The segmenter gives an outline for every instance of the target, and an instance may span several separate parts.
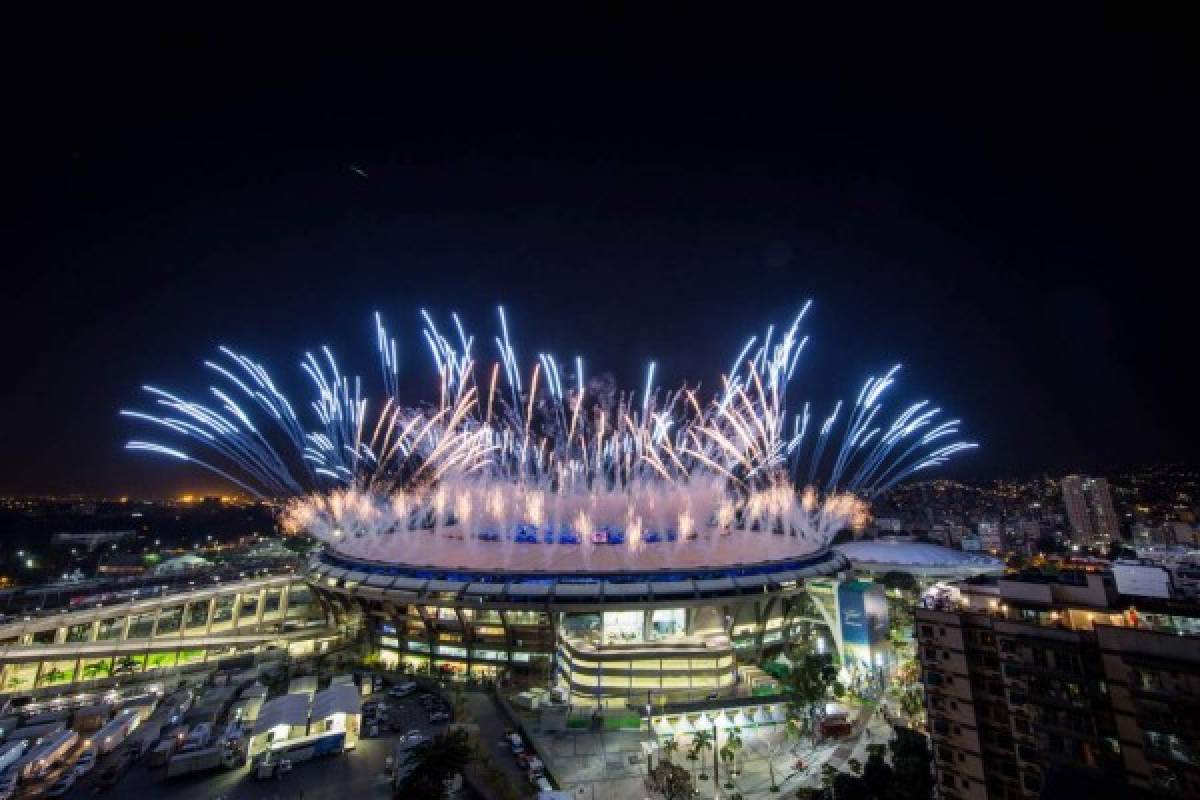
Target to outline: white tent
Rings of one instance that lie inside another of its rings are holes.
[[[284,726],[291,728],[307,726],[310,701],[308,694],[287,694],[273,699],[264,704],[259,712],[253,731],[253,735],[259,735]]]
[[[324,719],[338,713],[350,715],[357,715],[361,713],[361,696],[357,687],[352,684],[336,684],[314,694],[312,703],[311,716],[314,721]]]

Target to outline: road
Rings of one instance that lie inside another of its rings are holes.
[[[466,692],[464,696],[467,711],[472,720],[480,729],[480,743],[492,757],[494,763],[504,774],[523,796],[533,797],[534,793],[525,773],[518,765],[508,742],[503,739],[503,735],[511,726],[493,702],[490,696],[484,692]]]

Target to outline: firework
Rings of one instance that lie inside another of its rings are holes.
[[[222,346],[219,359],[204,364],[218,379],[203,403],[146,385],[157,410],[120,412],[171,434],[180,444],[133,440],[126,447],[196,464],[264,500],[282,503],[285,528],[313,535],[334,549],[357,557],[466,566],[494,564],[496,557],[531,568],[673,566],[743,558],[749,542],[758,561],[822,549],[837,531],[862,524],[870,497],[976,444],[957,440],[959,420],[941,420],[941,410],[922,400],[885,421],[884,396],[896,381],[900,366],[865,381],[852,407],[838,402],[818,425],[806,401],[797,413],[789,409],[789,389],[808,338],[799,334],[808,303],[780,336],[773,327],[744,343],[714,397],[704,398],[687,385],[672,389],[655,386],[656,364],[649,364],[643,389],[623,393],[587,376],[581,356],[566,365],[541,352],[524,378],[502,308],[494,363],[481,366],[474,355],[475,340],[452,314],[453,338],[443,335],[428,312],[420,312],[437,382],[437,401],[421,406],[400,399],[398,348],[377,313],[374,325],[384,391],[376,404],[363,395],[361,379],[343,374],[328,347],[305,354],[301,365],[313,388],[307,425],[261,363]]]

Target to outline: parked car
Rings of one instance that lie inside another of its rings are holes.
[[[430,723],[442,722],[450,720],[450,713],[446,710],[437,710],[431,711],[428,718]]]
[[[407,682],[396,685],[389,689],[388,694],[391,697],[399,698],[400,697],[405,697],[416,691],[417,685],[413,682]]]

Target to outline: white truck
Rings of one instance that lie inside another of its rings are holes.
[[[138,709],[130,708],[119,712],[95,734],[91,738],[101,755],[110,753],[123,743],[127,737],[138,725],[142,721]]]
[[[222,765],[222,750],[219,746],[206,748],[172,756],[167,763],[167,778],[215,769]]]
[[[75,746],[79,740],[79,736],[74,730],[60,731],[38,741],[27,753],[20,765],[20,774],[23,779],[36,779],[42,777],[49,769],[63,761],[66,756]]]
[[[6,769],[19,761],[25,753],[28,747],[28,741],[24,740],[19,740],[0,746],[0,773],[3,773]]]

